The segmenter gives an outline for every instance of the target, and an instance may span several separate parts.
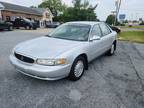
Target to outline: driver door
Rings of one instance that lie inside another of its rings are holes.
[[[20,21],[20,27],[25,27],[25,22],[22,18]]]

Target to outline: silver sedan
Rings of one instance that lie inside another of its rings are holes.
[[[106,52],[109,55],[113,55],[116,49],[117,39],[117,33],[111,30],[111,28],[106,24],[102,22],[69,22],[60,26],[50,33],[49,35],[41,37],[21,43],[16,46],[13,50],[10,56],[10,60],[12,65],[14,66],[16,70],[26,75],[36,78],[44,80],[55,80],[67,77],[71,80],[77,81],[76,80],[80,79],[84,72],[84,71],[88,69],[88,63],[97,57]]]

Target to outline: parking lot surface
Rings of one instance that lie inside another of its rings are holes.
[[[138,44],[133,44],[129,42],[118,42],[118,46],[116,54],[113,56],[108,56],[104,55],[96,59],[89,64],[89,70],[84,73],[83,77],[79,81],[73,82],[67,79],[63,79],[56,81],[44,81],[32,78],[24,75],[18,72],[13,68],[9,62],[9,56],[13,47],[20,42],[38,37],[46,34],[51,30],[40,29],[35,31],[25,30],[19,30],[8,32],[9,31],[0,32],[0,108],[144,108],[144,53],[141,53],[141,51],[144,47],[143,45],[139,45],[142,47],[138,47]]]

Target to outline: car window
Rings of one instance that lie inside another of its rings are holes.
[[[5,23],[5,21],[1,20],[0,19],[0,23]]]
[[[103,23],[102,24],[101,22],[100,27],[102,31],[103,36],[110,34],[111,32],[107,25]]]
[[[31,22],[29,19],[23,18],[23,21],[30,22]]]
[[[89,32],[91,27],[92,26],[88,25],[83,24],[85,25],[81,24],[83,25],[79,24],[65,24],[61,26],[56,29],[51,33],[49,35],[54,38],[64,39],[68,40],[83,41],[87,41],[88,40]]]
[[[102,36],[101,31],[99,25],[95,25],[92,30],[91,35],[92,36],[96,35],[97,36]]]

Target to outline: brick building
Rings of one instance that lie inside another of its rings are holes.
[[[31,8],[23,6],[21,6],[5,2],[1,2],[0,0],[0,18],[5,21],[14,21],[15,19],[16,18],[21,17],[28,18],[28,19],[40,21],[40,23],[41,25],[39,26],[45,26],[45,22],[49,21],[52,22],[53,16],[50,10],[49,9],[39,8]]]

